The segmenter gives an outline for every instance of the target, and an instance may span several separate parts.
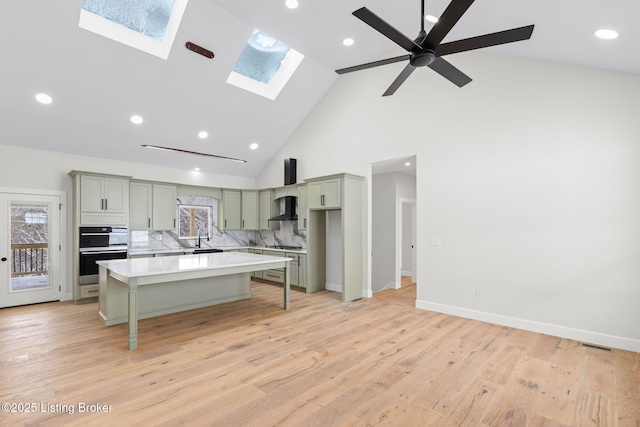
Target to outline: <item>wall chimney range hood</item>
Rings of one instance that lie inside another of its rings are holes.
[[[269,219],[268,221],[293,221],[298,219],[296,212],[296,196],[286,196],[284,199],[285,208],[284,213],[275,217]],[[284,160],[284,186],[289,185],[296,184],[297,180],[297,163],[296,159],[290,158]]]

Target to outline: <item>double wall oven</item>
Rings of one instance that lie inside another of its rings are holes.
[[[79,232],[79,285],[98,283],[99,279],[98,268],[96,261],[101,260],[126,259],[127,255],[128,231],[126,227],[80,227]]]

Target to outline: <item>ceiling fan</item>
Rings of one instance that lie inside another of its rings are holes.
[[[412,40],[407,37],[381,18],[365,7],[359,9],[353,12],[355,16],[409,52],[409,54],[337,70],[336,73],[342,74],[407,60],[409,63],[382,96],[391,96],[418,67],[428,67],[458,86],[462,87],[473,80],[441,57],[445,55],[529,39],[534,29],[534,25],[527,26],[441,44],[441,42],[475,0],[452,0],[438,21],[427,35],[424,29],[424,0],[422,0],[421,19],[421,29],[416,39]]]

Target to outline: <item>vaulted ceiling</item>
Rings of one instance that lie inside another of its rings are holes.
[[[255,178],[337,78],[334,70],[399,54],[396,45],[350,14],[364,5],[411,38],[417,36],[420,24],[420,0],[347,0],[327,2],[300,0],[298,9],[287,9],[284,0],[190,0],[167,61],[77,27],[82,0],[55,2],[48,0],[4,0],[0,6],[0,88],[0,144],[47,150],[188,169],[199,167],[202,171]],[[531,40],[486,49],[486,53],[516,56],[636,74],[640,74],[640,55],[636,54],[640,40],[640,27],[633,22],[640,13],[640,2],[633,0],[598,1],[594,0],[508,0],[477,0],[444,40],[450,41],[531,24],[536,26]],[[225,83],[253,28],[258,28],[306,55],[304,60],[275,102]],[[243,159],[244,163],[145,149],[142,144],[164,146]],[[448,6],[448,0],[426,0],[426,13],[438,16]],[[213,59],[204,58],[184,48],[188,40],[216,53]],[[592,34],[599,28],[616,29],[621,37],[612,41],[599,40]],[[37,103],[33,97],[42,91],[54,98],[50,106]],[[383,82],[369,90],[381,94],[391,82]],[[398,90],[421,90],[427,97],[429,88],[409,85]],[[141,125],[133,125],[129,119],[136,113],[145,119]],[[347,37],[356,42],[348,48],[341,43]],[[200,130],[208,131],[207,139],[197,137]],[[390,64],[400,72],[405,64]],[[253,143],[260,145],[255,151],[248,147]],[[455,65],[455,55],[446,58]],[[463,70],[473,78],[473,69]],[[451,90],[463,90],[452,85]]]

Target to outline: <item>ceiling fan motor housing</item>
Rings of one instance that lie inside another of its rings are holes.
[[[416,52],[411,54],[410,61],[411,65],[415,67],[421,67],[430,65],[434,61],[436,57],[435,52],[430,49],[424,49],[426,50]]]

